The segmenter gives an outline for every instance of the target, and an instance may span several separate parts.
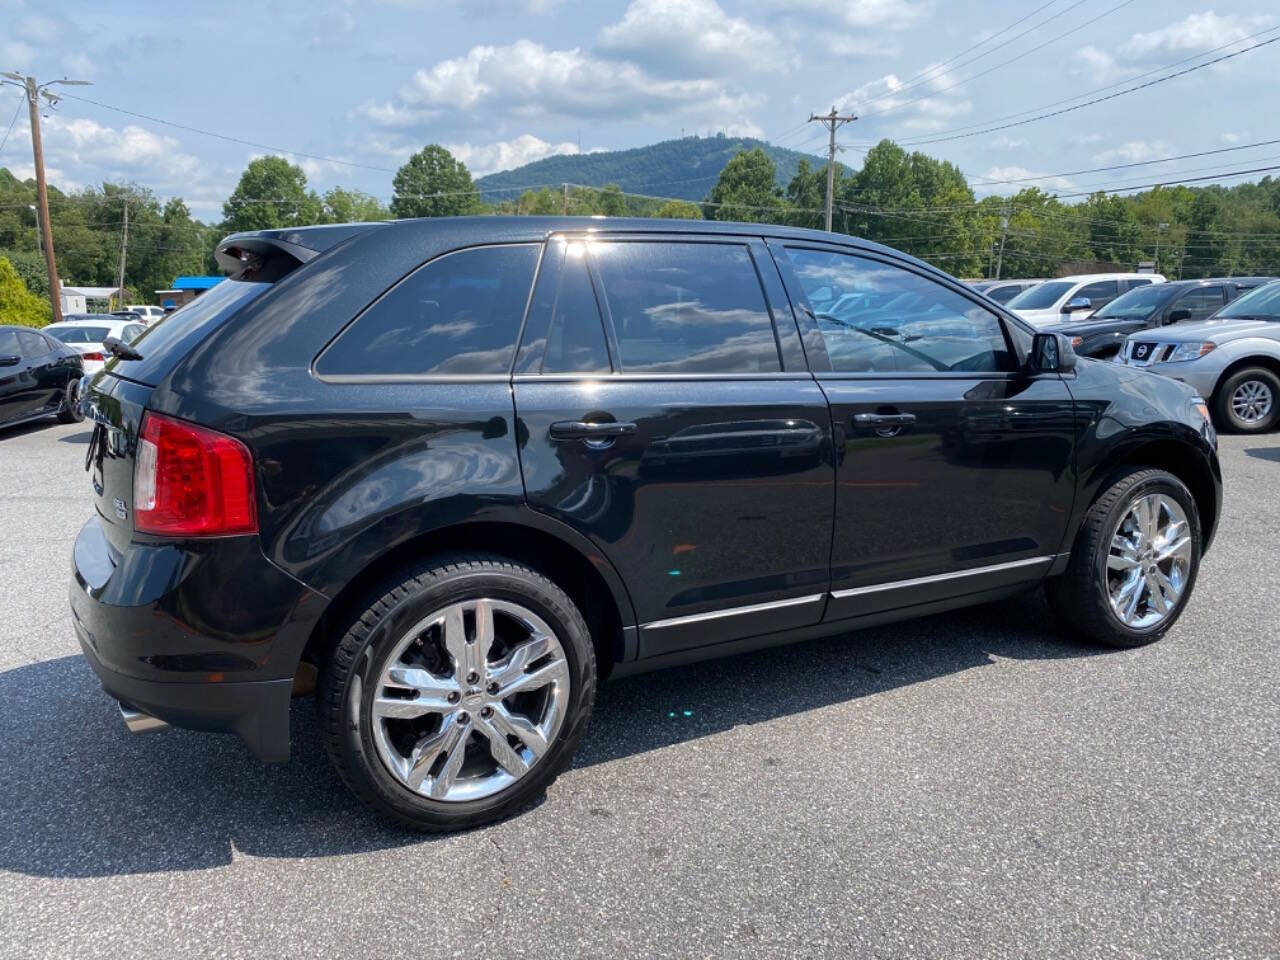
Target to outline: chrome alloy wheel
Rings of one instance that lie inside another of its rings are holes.
[[[1236,387],[1231,396],[1231,405],[1233,413],[1243,423],[1252,424],[1263,420],[1270,414],[1274,400],[1271,389],[1266,383],[1256,380],[1245,380]]]
[[[1191,570],[1193,551],[1190,526],[1185,511],[1172,497],[1154,492],[1135,499],[1121,518],[1112,536],[1107,563],[1107,586],[1112,612],[1126,627],[1144,629],[1158,625],[1172,613],[1186,587]]]
[[[548,751],[563,723],[570,692],[570,669],[563,647],[547,623],[524,606],[510,601],[480,598],[451,604],[418,621],[397,644],[383,669],[370,706],[373,736],[380,759],[393,776],[410,790],[434,800],[455,802],[480,799],[497,793],[521,779]]]

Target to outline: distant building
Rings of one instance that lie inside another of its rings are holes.
[[[166,308],[175,307],[180,307],[194,299],[199,295],[226,279],[224,276],[180,276],[175,279],[171,289],[159,290],[155,291],[161,306]]]

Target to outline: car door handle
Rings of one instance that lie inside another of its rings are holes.
[[[597,440],[634,434],[637,428],[635,423],[618,421],[600,422],[570,421],[559,421],[551,424],[549,429],[550,437],[554,440]]]
[[[880,428],[885,427],[901,427],[910,425],[916,422],[916,415],[909,413],[887,414],[861,413],[853,416],[853,421],[856,426],[863,426]]]

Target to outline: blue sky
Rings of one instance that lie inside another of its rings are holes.
[[[615,3],[563,0],[390,0],[194,4],[0,1],[0,70],[88,79],[94,86],[70,91],[119,110],[68,98],[43,121],[50,180],[65,189],[123,178],[187,199],[198,216],[213,220],[248,159],[267,150],[157,123],[161,120],[323,159],[294,156],[317,189],[344,184],[388,199],[392,171],[423,143],[443,142],[480,175],[557,153],[633,147],[686,134],[745,133],[816,153],[825,149],[825,134],[805,117],[837,105],[862,117],[840,131],[844,161],[857,167],[861,149],[882,137],[919,141],[982,129],[993,121],[1094,91],[1106,94],[1161,75],[1160,68],[1222,48],[1214,57],[1278,35],[1247,37],[1280,25],[1274,2],[1232,0],[1227,6],[1177,0],[1033,0],[977,4],[929,0],[640,0]],[[1184,77],[1055,118],[918,147],[956,163],[985,192],[1013,189],[1002,182],[1276,139],[1280,42]],[[1149,167],[1036,181],[1046,188],[1068,191],[1280,163],[1280,144]],[[32,160],[24,110],[0,154],[0,164],[29,177]],[[0,86],[0,139],[21,100],[18,90]]]

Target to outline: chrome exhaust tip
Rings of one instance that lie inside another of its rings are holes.
[[[168,723],[121,701],[119,707],[121,717],[130,733],[137,734],[160,731],[168,728]]]

